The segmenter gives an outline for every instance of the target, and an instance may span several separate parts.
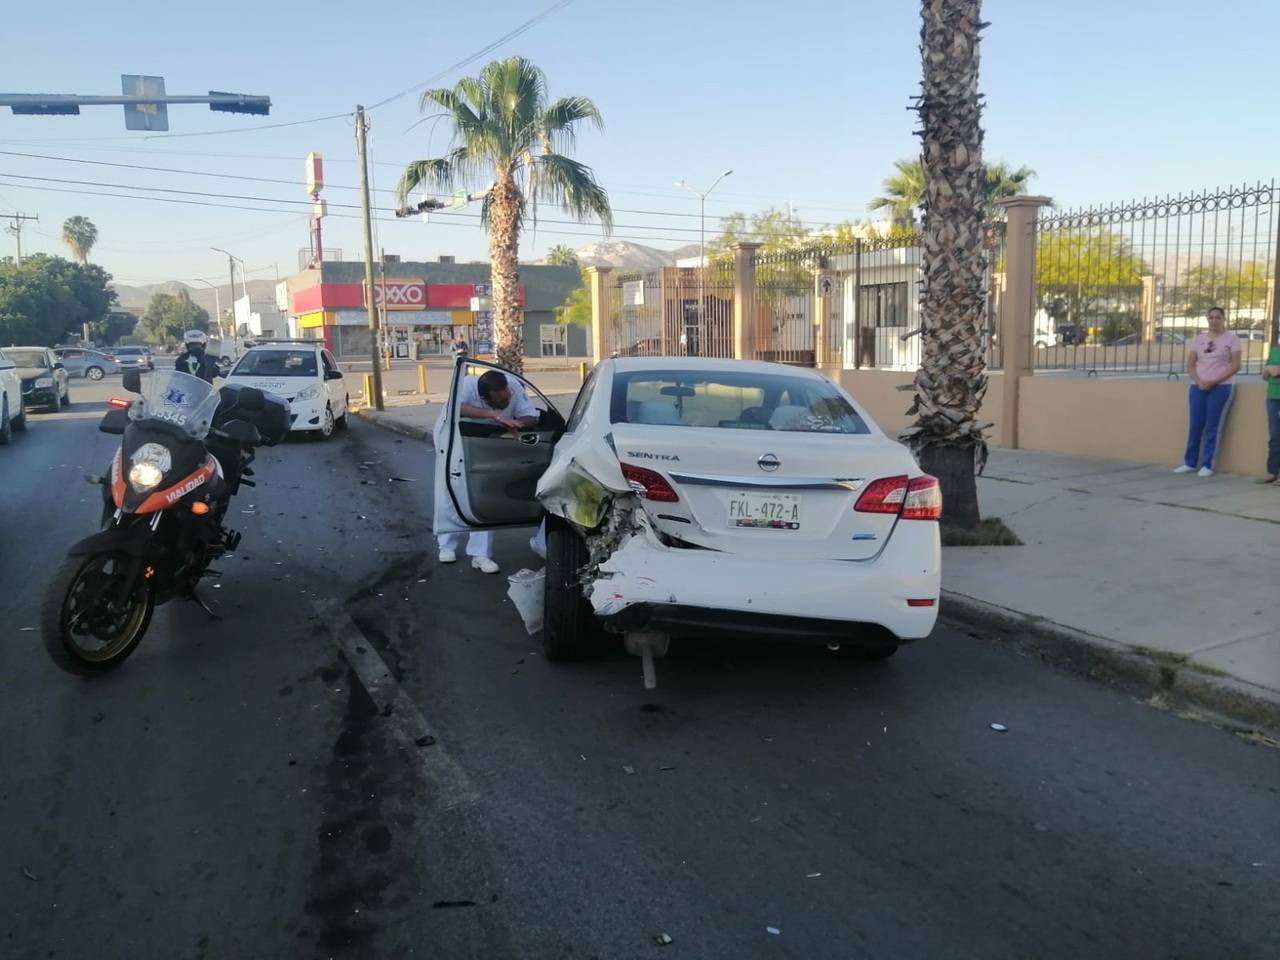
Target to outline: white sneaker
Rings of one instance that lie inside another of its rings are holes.
[[[473,557],[471,563],[473,568],[478,570],[486,574],[494,574],[499,572],[499,566],[496,562],[489,558],[479,557]]]
[[[1201,468],[1198,472],[1198,476],[1202,478],[1209,477],[1213,475],[1214,471],[1210,468],[1206,466]]]
[[[1192,472],[1196,469],[1195,468],[1184,464],[1177,467],[1172,471],[1175,474],[1184,474]]]
[[[440,563],[453,563],[457,559],[455,550],[449,549],[441,549],[439,552],[438,559]]]

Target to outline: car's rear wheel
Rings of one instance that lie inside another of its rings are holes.
[[[12,440],[12,425],[10,420],[7,397],[0,401],[0,446],[9,444]]]
[[[546,565],[544,587],[544,608],[543,647],[546,657],[553,661],[568,661],[582,659],[592,653],[600,631],[590,603],[584,595],[580,581],[581,571],[589,559],[586,543],[569,525],[557,518],[548,518],[546,534]]]
[[[101,367],[95,366],[91,366],[86,369],[85,374],[86,378],[93,381],[101,381],[104,377],[104,371]]]

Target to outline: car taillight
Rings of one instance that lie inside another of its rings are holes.
[[[679,495],[661,475],[655,471],[623,463],[621,469],[624,477],[632,487],[635,492],[645,499],[662,502],[679,502]]]
[[[909,483],[901,514],[902,519],[919,520],[940,520],[942,513],[942,496],[938,479],[932,476],[925,475],[911,479]]]
[[[878,479],[870,483],[860,496],[854,508],[859,512],[898,514],[901,510],[910,479],[905,475]]]
[[[942,502],[940,487],[937,478],[927,475],[911,478],[904,475],[878,479],[869,484],[860,496],[855,506],[857,512],[897,514],[903,519],[918,520],[937,520],[941,518]]]

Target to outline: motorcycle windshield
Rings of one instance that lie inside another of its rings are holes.
[[[156,420],[177,426],[194,439],[203,439],[208,433],[219,402],[219,394],[211,384],[199,378],[173,370],[155,370],[144,382],[141,389],[142,400],[133,404],[129,411],[130,418],[137,421]]]

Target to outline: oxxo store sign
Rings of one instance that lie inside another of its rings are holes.
[[[427,287],[424,282],[412,280],[390,280],[374,284],[374,304],[389,310],[424,310],[427,304]]]

